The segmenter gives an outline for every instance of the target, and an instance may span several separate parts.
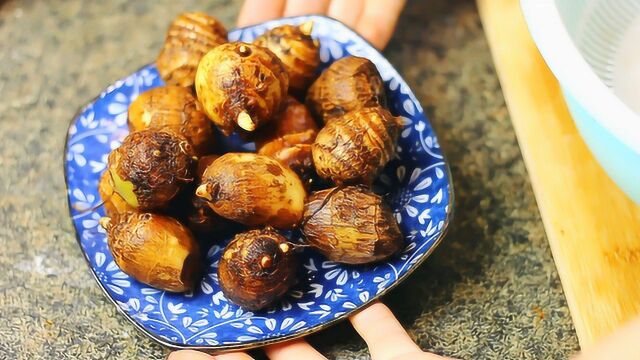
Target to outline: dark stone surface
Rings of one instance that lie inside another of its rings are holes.
[[[171,17],[184,10],[204,9],[231,26],[241,3],[229,1],[150,1],[8,0],[0,3],[0,263],[0,359],[134,359],[163,359],[166,350],[142,336],[120,316],[96,286],[78,249],[67,214],[61,161],[66,127],[75,110],[112,82],[155,58]],[[445,241],[430,259],[405,283],[384,299],[423,348],[466,359],[561,359],[577,349],[577,341],[491,59],[474,4],[468,1],[431,0],[410,2],[386,54],[412,86],[432,120],[452,168],[456,193],[456,218]],[[367,358],[365,347],[346,322],[309,338],[332,359]]]

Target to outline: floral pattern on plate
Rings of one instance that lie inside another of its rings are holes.
[[[120,271],[109,252],[104,231],[97,224],[104,211],[100,206],[93,210],[101,201],[97,192],[97,184],[101,173],[105,170],[108,153],[119,145],[128,132],[126,121],[128,105],[142,92],[163,84],[154,65],[148,65],[110,86],[76,116],[69,127],[65,152],[65,171],[71,215],[80,245],[96,279],[105,293],[134,325],[156,340],[168,346],[216,349],[247,348],[296,337],[321,329],[374,300],[402,280],[429,255],[443,236],[452,214],[452,189],[448,169],[435,135],[416,98],[396,71],[382,55],[350,29],[333,19],[317,16],[305,16],[277,20],[229,32],[230,40],[251,41],[266,29],[286,23],[296,24],[309,20],[314,20],[313,36],[320,40],[322,67],[346,55],[364,56],[375,63],[385,83],[391,112],[402,117],[404,127],[399,140],[396,157],[386,167],[376,186],[386,192],[395,216],[406,239],[405,247],[401,253],[385,262],[362,266],[349,266],[332,262],[309,250],[305,250],[300,257],[299,281],[283,299],[269,309],[256,312],[245,311],[227,300],[220,289],[216,273],[221,250],[229,238],[207,249],[207,273],[192,293],[178,294],[161,291],[142,284]],[[241,151],[251,150],[254,145],[243,143],[236,135],[223,139],[228,150]]]

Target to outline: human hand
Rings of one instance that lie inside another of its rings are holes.
[[[576,356],[573,360],[595,360],[606,359],[629,360],[640,360],[640,351],[638,351],[638,341],[640,338],[640,317],[632,321],[609,336],[600,341],[596,344],[585,348],[580,354]]]
[[[246,26],[282,17],[313,14],[324,14],[339,20],[355,30],[366,39],[379,49],[383,49],[391,38],[399,16],[405,4],[405,0],[272,0],[245,0],[238,18],[238,26]]]
[[[382,303],[376,302],[349,318],[352,325],[367,344],[372,359],[389,360],[393,359],[400,360],[404,359],[419,360],[443,360],[448,358],[423,352],[413,341],[389,309]],[[303,339],[266,346],[263,350],[270,360],[296,360],[300,359],[311,360],[327,359]],[[189,350],[183,350],[171,354],[167,360],[252,360],[248,354],[240,352],[229,353],[212,356],[200,352]]]

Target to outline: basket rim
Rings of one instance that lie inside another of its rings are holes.
[[[614,136],[640,156],[640,115],[636,113],[609,89],[587,62],[580,53],[563,22],[554,0],[520,0],[521,8],[529,30],[542,56],[564,91],[568,93],[599,123]]]

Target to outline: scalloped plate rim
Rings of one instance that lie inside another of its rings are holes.
[[[264,340],[255,340],[235,345],[184,345],[170,341],[149,331],[118,305],[98,277],[88,258],[88,254],[83,250],[80,236],[71,216],[69,218],[75,238],[94,279],[105,296],[115,307],[119,313],[139,331],[158,343],[174,350],[196,350],[208,352],[225,352],[251,349],[304,337],[327,328],[345,319],[375,302],[404,281],[431,255],[446,236],[455,213],[455,197],[454,186],[450,168],[445,153],[442,152],[443,161],[448,184],[448,210],[440,235],[434,240],[432,245],[416,263],[381,292],[373,296],[366,302],[330,320],[297,333]],[[247,29],[289,19],[295,20],[302,19],[319,19],[336,23],[366,44],[382,58],[387,59],[378,49],[348,26],[340,21],[331,17],[323,15],[304,15],[298,16],[284,17],[244,27],[234,28],[230,31]],[[68,195],[69,188],[66,156],[69,139],[68,132],[74,122],[85,109],[101,97],[106,90],[102,90],[99,94],[93,97],[77,110],[69,122],[65,136],[62,161],[65,185],[65,196],[67,200],[67,211],[70,216],[72,207],[71,199]],[[392,64],[391,68],[402,82],[407,84]],[[136,73],[151,65],[149,62],[130,73]],[[124,80],[130,74],[126,76],[109,83],[111,85]],[[426,120],[430,123],[429,119],[425,115]],[[411,90],[411,95],[415,97]]]

